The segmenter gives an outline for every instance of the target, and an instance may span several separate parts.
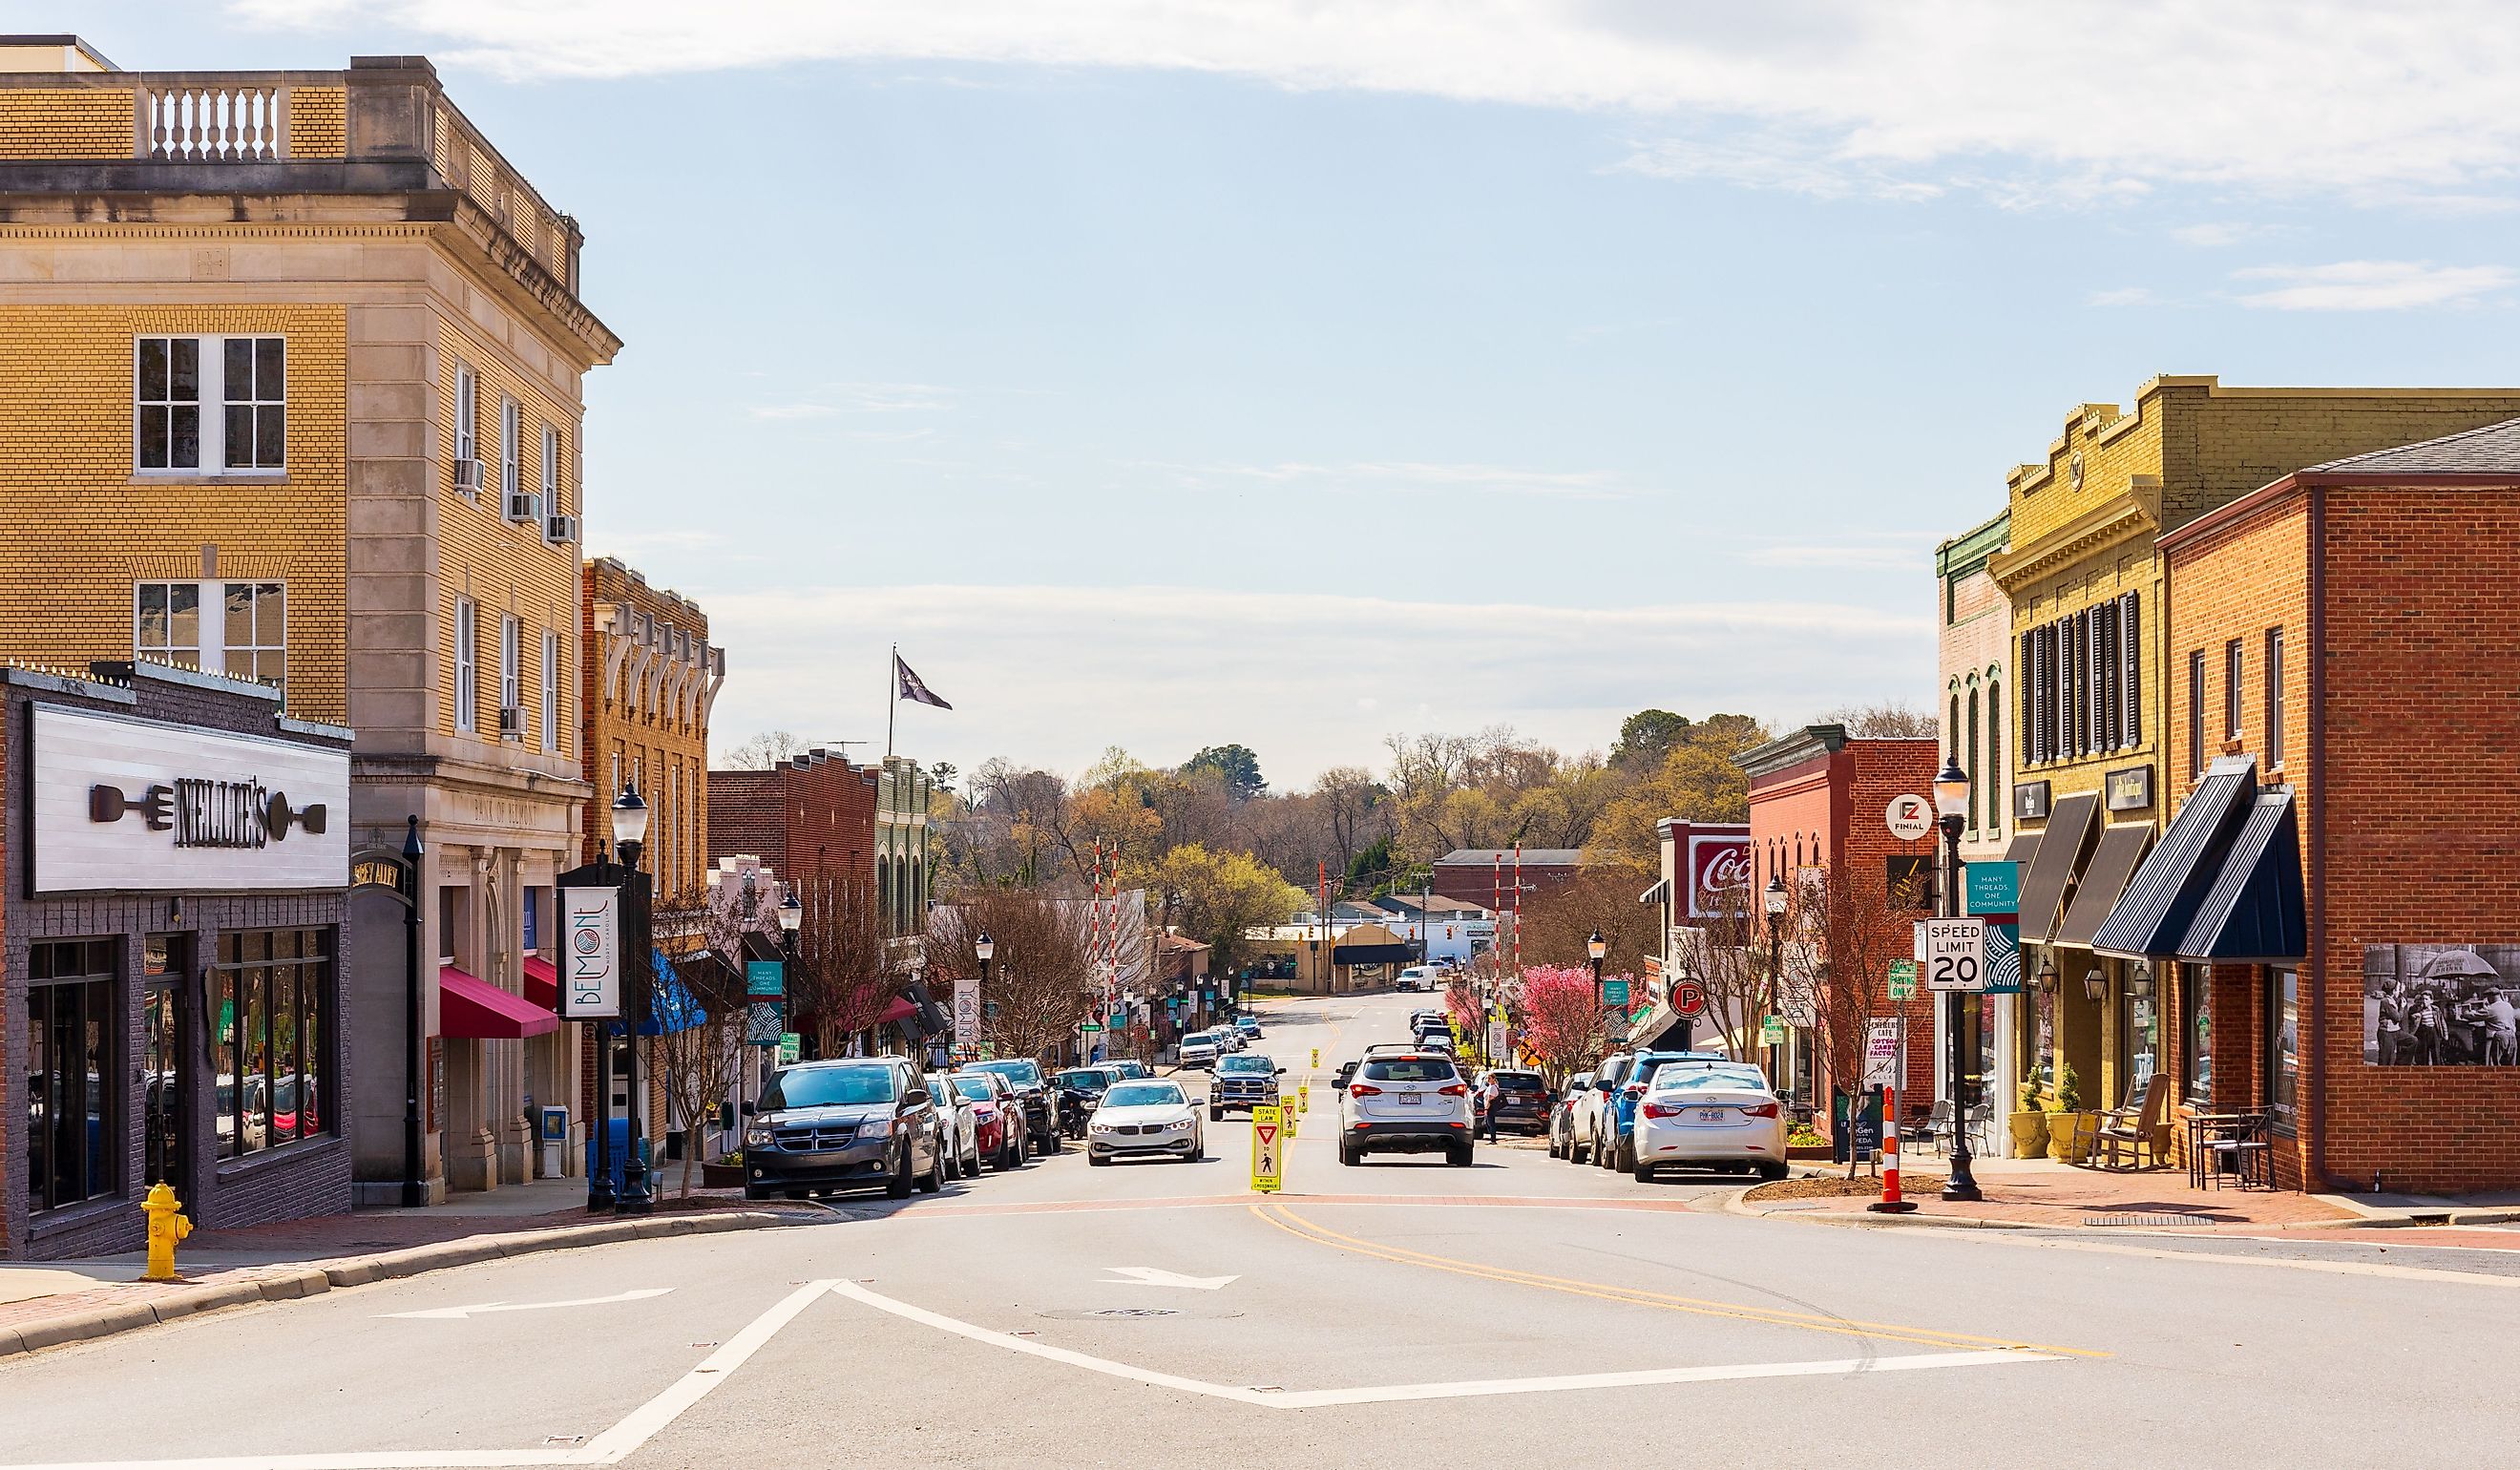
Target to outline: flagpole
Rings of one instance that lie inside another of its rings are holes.
[[[900,686],[898,648],[897,643],[891,646],[891,666],[888,670],[889,693],[887,712],[887,744],[886,757],[887,763],[894,755],[894,735]]]

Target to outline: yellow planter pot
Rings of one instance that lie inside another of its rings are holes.
[[[2012,1147],[2010,1157],[2021,1159],[2043,1157],[2048,1145],[2047,1115],[2043,1112],[2020,1112],[2009,1115],[2007,1120]]]
[[[2051,1160],[2080,1164],[2088,1154],[2096,1133],[2098,1114],[2090,1112],[2068,1113],[2060,1112],[2047,1115],[2048,1156]]]

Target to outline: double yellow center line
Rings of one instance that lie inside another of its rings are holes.
[[[1835,1316],[1706,1300],[1495,1267],[1358,1239],[1298,1216],[1284,1204],[1249,1206],[1255,1219],[1304,1240],[1373,1258],[1476,1278],[1657,1309],[1875,1340],[1896,1341],[1954,1351],[2009,1350],[2091,1359],[2108,1358],[2105,1353],[1904,1325],[1858,1321]]]

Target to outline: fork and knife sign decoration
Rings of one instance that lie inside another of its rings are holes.
[[[93,823],[110,824],[136,813],[150,830],[172,831],[176,847],[258,848],[286,838],[292,827],[311,834],[323,834],[327,824],[327,807],[320,803],[301,808],[292,807],[285,793],[269,791],[259,782],[187,779],[150,785],[134,796],[112,784],[94,783],[89,794],[89,815]]]

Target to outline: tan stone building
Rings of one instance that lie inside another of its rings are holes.
[[[461,112],[424,58],[357,58],[342,71],[123,72],[75,40],[1,41],[0,117],[0,516],[23,531],[0,548],[0,655],[63,663],[134,654],[281,684],[289,715],[354,728],[353,846],[400,849],[411,818],[424,844],[419,975],[407,971],[401,910],[374,893],[355,898],[347,949],[349,1122],[363,1195],[396,1198],[406,1175],[405,1082],[417,1080],[424,1113],[417,1170],[428,1190],[492,1188],[534,1170],[526,1102],[573,1096],[575,1061],[526,962],[550,945],[553,873],[572,862],[582,802],[577,684],[581,377],[620,345],[577,296],[580,234]]]
[[[640,572],[609,557],[587,560],[581,570],[583,663],[580,698],[584,713],[583,773],[594,792],[580,855],[591,862],[598,845],[609,843],[608,807],[623,790],[635,786],[652,813],[644,862],[660,895],[682,894],[704,886],[709,861],[707,790],[708,716],[726,674],[725,650],[709,644],[706,615],[675,591],[652,587]]]

